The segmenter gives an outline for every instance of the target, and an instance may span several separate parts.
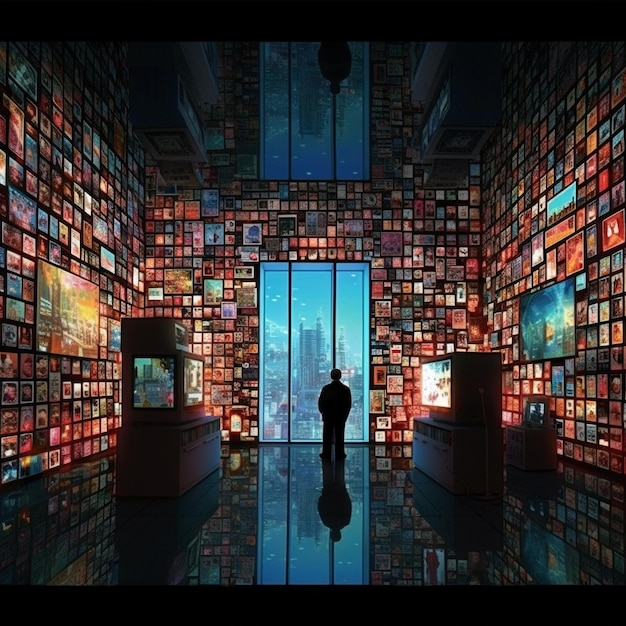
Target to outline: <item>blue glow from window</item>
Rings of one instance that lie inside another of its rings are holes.
[[[368,180],[370,176],[369,152],[369,48],[366,42],[349,42],[352,55],[351,75],[341,83],[341,92],[337,94],[335,105],[336,125],[335,150],[333,146],[332,124],[333,110],[332,96],[327,81],[322,77],[317,58],[320,42],[272,42],[261,44],[260,58],[261,70],[261,178],[267,180]]]
[[[339,367],[343,373],[343,379],[352,389],[353,406],[346,427],[345,442],[363,442],[368,440],[369,394],[369,313],[370,299],[369,263],[345,263],[268,262],[260,265],[260,352],[263,356],[259,382],[259,392],[262,399],[260,415],[260,441],[321,441],[322,427],[317,401],[321,387],[328,382],[331,367]]]

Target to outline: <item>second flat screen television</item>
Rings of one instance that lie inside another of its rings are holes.
[[[525,293],[520,296],[520,346],[522,360],[527,361],[560,358],[575,355],[576,347],[575,314],[575,278],[572,277],[535,292]]]

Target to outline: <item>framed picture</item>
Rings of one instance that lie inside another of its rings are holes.
[[[205,223],[204,228],[204,243],[206,246],[215,245],[224,245],[224,224],[220,223]]]
[[[602,221],[602,247],[603,251],[607,251],[620,245],[624,244],[626,240],[624,231],[625,225],[624,208],[615,213],[610,215]]]
[[[554,195],[551,199],[547,201],[546,211],[547,221],[547,226],[551,226],[557,222],[559,222],[567,215],[574,212],[576,208],[576,182],[573,182],[565,188]]]
[[[382,256],[402,256],[402,232],[381,232],[381,248],[380,252]]]
[[[278,217],[278,233],[280,237],[291,237],[297,235],[297,215],[285,215]]]
[[[242,246],[240,250],[240,258],[242,262],[255,262],[259,261],[259,246]]]
[[[217,217],[219,214],[219,189],[201,189],[200,208],[202,217]]]
[[[121,321],[109,317],[108,322],[108,344],[107,346],[109,351],[117,352],[121,351]]]
[[[452,321],[451,325],[452,329],[459,330],[467,328],[467,310],[463,308],[452,309]]]
[[[22,403],[30,403],[34,402],[35,393],[34,392],[34,381],[24,381],[20,383],[20,399]]]
[[[16,405],[19,403],[18,382],[14,380],[12,381],[2,381],[2,405]]]
[[[389,415],[384,415],[376,417],[376,428],[380,430],[391,430],[391,419]]]
[[[162,301],[164,295],[162,287],[148,287],[147,292],[147,299],[150,301]]]
[[[543,232],[537,234],[532,238],[531,247],[531,264],[533,267],[543,263],[544,259],[544,243]]]
[[[18,365],[19,361],[17,352],[0,352],[0,378],[17,378],[18,374]]]
[[[254,279],[254,266],[235,266],[234,271],[234,279],[245,280],[250,280]]]
[[[425,585],[433,586],[445,584],[445,556],[443,548],[436,548],[431,547],[423,550],[424,567],[423,574],[423,580]]]
[[[582,231],[579,231],[567,239],[566,244],[566,275],[568,276],[584,269],[584,261],[585,257],[584,252],[584,235]]]
[[[33,233],[37,233],[37,202],[26,195],[14,187],[9,186],[9,221],[19,227],[29,232]]]
[[[399,394],[403,393],[403,375],[392,374],[387,376],[387,384],[386,388],[388,393],[393,394]]]
[[[243,224],[243,245],[256,245],[261,244],[262,240],[262,230],[260,224]]]
[[[377,386],[386,386],[386,374],[387,368],[383,365],[377,365],[373,367],[373,384]]]
[[[204,279],[204,286],[203,301],[204,305],[216,305],[220,304],[223,297],[223,281],[220,279]]]
[[[38,267],[38,298],[37,307],[36,344],[39,351],[59,353],[87,358],[97,358],[99,354],[98,344],[99,336],[99,286],[84,278],[40,259]],[[72,302],[74,312],[79,314],[80,325],[69,312],[49,303],[56,301],[51,295],[52,285],[56,290],[58,302]],[[69,333],[63,329],[69,328]]]
[[[193,294],[193,281],[192,270],[188,269],[164,269],[164,294]]]
[[[252,308],[257,306],[257,287],[241,287],[236,290],[236,294],[237,306],[244,308]]]
[[[323,236],[326,234],[326,226],[327,222],[326,218],[326,214],[318,211],[307,211],[305,218],[305,223],[306,235],[310,237]]]
[[[100,265],[102,269],[111,273],[115,273],[115,253],[102,245],[100,247]]]
[[[376,414],[383,414],[385,406],[385,390],[370,390],[370,412]]]
[[[221,302],[221,317],[224,319],[237,319],[237,303],[228,301],[230,302]]]

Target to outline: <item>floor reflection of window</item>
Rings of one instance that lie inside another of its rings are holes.
[[[356,585],[369,584],[369,542],[368,538],[369,518],[369,480],[368,467],[369,451],[366,445],[352,448],[344,465],[345,486],[351,503],[350,522],[341,529],[341,538],[337,541],[331,541],[329,528],[323,522],[318,511],[318,502],[324,486],[324,479],[317,446],[284,446],[261,445],[259,449],[259,534],[257,583],[262,584],[319,584]]]
[[[260,352],[261,356],[259,381],[260,413],[260,442],[278,441],[301,442],[321,441],[322,423],[317,404],[321,387],[330,381],[329,374],[331,367],[342,369],[342,381],[351,388],[353,404],[346,426],[346,443],[368,441],[367,419],[369,412],[369,265],[365,263],[289,263],[275,262],[261,264],[260,275]]]

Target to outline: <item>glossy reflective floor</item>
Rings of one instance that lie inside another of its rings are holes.
[[[345,464],[325,464],[318,457],[319,445],[264,445],[249,447],[222,447],[222,467],[177,499],[115,498],[115,455],[102,457],[58,473],[32,479],[18,488],[7,485],[1,490],[0,583],[5,585],[94,586],[143,585],[406,585],[429,586],[492,585],[624,585],[624,482],[559,461],[557,471],[526,472],[506,466],[504,492],[498,496],[471,497],[452,494],[413,467],[408,449],[350,446]]]

